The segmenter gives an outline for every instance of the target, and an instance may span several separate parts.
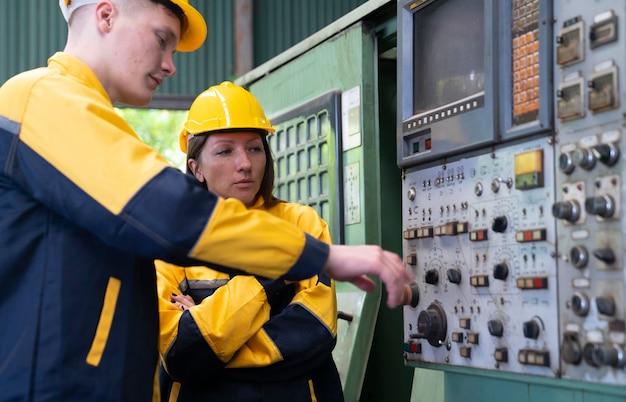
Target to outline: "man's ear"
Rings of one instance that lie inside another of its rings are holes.
[[[98,3],[95,10],[96,14],[97,24],[99,31],[107,33],[111,31],[113,24],[113,20],[116,14],[117,14],[117,10],[112,2],[106,0]]]

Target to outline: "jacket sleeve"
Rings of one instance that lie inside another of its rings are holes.
[[[295,295],[293,301],[282,311],[273,317],[239,349],[235,357],[227,364],[225,368],[244,368],[263,367],[274,364],[279,364],[287,371],[277,370],[272,371],[274,378],[281,373],[289,377],[296,376],[298,367],[307,371],[311,371],[312,367],[303,363],[310,361],[323,352],[331,352],[335,344],[336,328],[336,310],[334,287],[330,282],[319,281],[315,286],[305,287]]]
[[[284,281],[258,278],[246,275],[235,276],[200,303],[183,312],[170,302],[172,293],[180,294],[179,285],[184,277],[183,269],[160,261],[156,261],[160,317],[160,350],[166,370],[174,379],[181,381],[194,381],[207,380],[224,367],[242,345],[246,343],[262,326],[269,319],[270,307],[267,301],[267,294],[271,294],[284,287]],[[208,280],[207,276],[203,276],[204,280]]]
[[[238,351],[236,356],[228,363],[227,368],[263,367],[269,362],[278,366],[268,374],[275,378],[281,375],[291,377],[299,374],[300,369],[310,373],[312,361],[321,355],[328,356],[335,344],[337,328],[337,308],[334,281],[324,275],[296,283],[296,293],[290,304],[279,313],[275,315]],[[314,219],[319,219],[322,225],[307,223],[307,219],[298,221],[298,225],[305,228],[323,241],[330,242],[330,237],[326,223],[321,221],[315,213]]]
[[[248,210],[237,200],[224,200],[197,186],[195,181],[169,165],[163,157],[142,142],[126,122],[117,114],[100,87],[69,91],[58,90],[67,84],[61,74],[46,77],[45,73],[35,72],[42,75],[39,79],[16,78],[3,85],[0,99],[10,99],[0,109],[0,144],[3,174],[39,202],[68,220],[96,234],[103,242],[134,255],[165,260],[182,266],[205,265],[224,272],[242,271],[271,278],[303,279],[319,274],[328,256],[329,246],[309,236],[293,225],[260,211]]]

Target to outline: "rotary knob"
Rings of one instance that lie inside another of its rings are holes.
[[[528,338],[533,339],[537,339],[540,333],[540,325],[537,321],[533,319],[534,320],[527,321],[523,323],[523,332],[525,337]]]
[[[604,315],[611,316],[615,315],[616,309],[615,301],[612,296],[600,296],[596,298],[596,307],[599,313]]]
[[[445,312],[439,303],[431,303],[427,309],[420,312],[418,316],[417,326],[418,332],[417,337],[426,339],[432,346],[440,347],[445,339],[447,330],[447,324]]]
[[[439,274],[437,270],[428,270],[425,274],[425,282],[432,285],[436,285],[439,281]]]
[[[595,157],[602,163],[608,166],[613,166],[618,162],[620,153],[618,148],[613,144],[600,144],[592,147],[592,151]]]
[[[588,296],[584,293],[580,292],[575,292],[573,296],[571,297],[570,301],[570,305],[573,312],[577,315],[582,317],[588,315],[590,305]]]
[[[562,358],[566,363],[574,365],[578,365],[581,361],[583,353],[576,333],[572,333],[566,332],[563,337],[563,340],[560,349],[561,354]]]
[[[603,196],[590,197],[585,200],[585,208],[586,212],[593,215],[597,215],[604,218],[608,218],[612,217],[615,211],[615,203],[612,197],[608,195],[601,195]]]
[[[508,276],[509,272],[509,268],[507,262],[504,261],[495,265],[494,268],[493,274],[495,279],[501,280],[505,281]]]
[[[625,364],[623,351],[619,347],[612,345],[594,345],[592,356],[592,360],[599,366],[603,365],[621,368]]]
[[[499,192],[501,180],[497,178],[495,179],[493,179],[491,183],[491,188],[492,192],[497,193]]]
[[[568,174],[572,173],[575,167],[575,165],[570,153],[561,153],[559,156],[558,160],[558,164],[559,168],[563,173]]]
[[[554,203],[552,207],[552,215],[556,218],[565,220],[569,222],[575,222],[579,219],[580,215],[580,206],[578,202],[574,200],[570,201],[563,201]]]
[[[589,257],[587,249],[584,246],[580,245],[579,246],[575,246],[570,249],[570,259],[575,268],[581,269],[587,265]]]
[[[405,296],[404,300],[403,305],[409,305],[414,308],[418,305],[420,296],[419,289],[417,283],[413,282],[409,285],[405,285]]]
[[[588,149],[578,149],[573,152],[572,157],[575,164],[586,170],[590,170],[594,167],[596,163],[596,159],[593,152]]]
[[[508,223],[506,216],[501,216],[494,218],[494,219],[492,223],[492,229],[493,231],[498,233],[502,233],[507,229]]]
[[[491,335],[497,337],[502,337],[504,328],[502,321],[498,319],[493,319],[488,321],[487,326],[488,324],[488,330]]]
[[[598,345],[593,343],[586,343],[583,349],[583,358],[585,362],[586,363],[590,366],[595,367],[599,367],[600,365],[598,361],[597,360],[596,354],[596,350],[598,347]]]
[[[453,268],[454,269],[449,269],[446,273],[448,280],[452,283],[456,284],[460,284],[462,277],[461,271],[459,269]]]

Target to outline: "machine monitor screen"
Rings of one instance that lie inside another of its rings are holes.
[[[414,74],[413,115],[429,112],[443,106],[470,98],[484,91],[485,81],[484,49],[485,45],[484,0],[441,0],[432,2],[413,14],[413,40]]]

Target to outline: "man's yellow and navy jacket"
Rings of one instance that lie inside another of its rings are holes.
[[[161,261],[156,262],[161,334],[160,349],[167,372],[176,380],[170,390],[162,389],[163,401],[248,401],[297,402],[316,400],[320,402],[343,400],[341,384],[332,356],[337,330],[337,310],[334,283],[324,274],[288,285],[282,280],[266,279],[248,275],[233,276],[201,267],[184,269]],[[293,203],[280,203],[266,209],[262,197],[252,208],[265,210],[275,216],[293,223],[314,237],[330,243],[327,225],[311,207]],[[172,293],[190,295],[197,304],[182,312],[171,301]]]
[[[0,89],[0,307],[0,400],[23,401],[151,401],[158,359],[158,316],[154,259],[162,259],[182,266],[207,265],[230,274],[240,270],[263,276],[300,280],[319,273],[328,255],[329,245],[305,234],[294,225],[260,211],[249,211],[237,200],[223,200],[198,187],[193,179],[173,168],[159,154],[141,142],[132,129],[116,113],[102,85],[88,67],[70,54],[57,53],[49,60],[48,67],[25,72],[7,81]]]

